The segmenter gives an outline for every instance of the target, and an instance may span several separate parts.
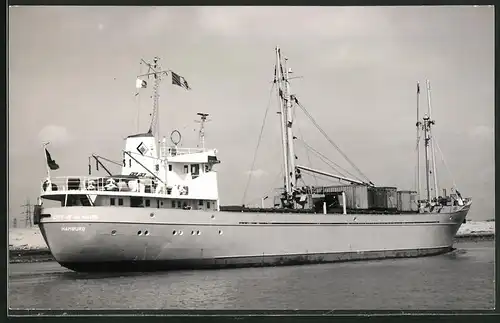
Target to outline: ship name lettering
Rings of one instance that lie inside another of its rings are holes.
[[[86,228],[84,227],[69,227],[63,226],[65,227],[61,227],[61,231],[72,232],[84,232]]]

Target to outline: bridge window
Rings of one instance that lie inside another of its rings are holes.
[[[172,171],[173,168],[172,165],[168,165],[168,170],[171,171]]]
[[[210,209],[210,201],[207,201],[207,208]]]
[[[65,206],[67,207],[76,206],[91,206],[91,203],[89,199],[86,195],[82,195],[70,194],[68,196],[67,194]]]
[[[199,206],[203,206],[203,200],[199,200],[198,203]]]
[[[124,199],[120,198],[118,200],[118,205],[122,206],[123,204],[123,200]]]
[[[139,197],[133,196],[131,197],[130,198],[130,207],[143,207],[143,201],[142,197]]]
[[[115,198],[110,198],[110,205],[115,205]]]
[[[192,165],[191,166],[191,171],[192,177],[193,179],[198,177],[200,172],[200,165],[198,164],[194,164]]]
[[[172,200],[171,205],[172,203],[172,208],[175,208],[176,204],[174,200]]]
[[[189,173],[189,169],[188,165],[184,165],[184,173],[187,174]]]
[[[148,199],[145,200],[145,205],[146,207],[150,207],[150,200]]]
[[[181,201],[177,201],[177,207],[180,208],[181,208]]]

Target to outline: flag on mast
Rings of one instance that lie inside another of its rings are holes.
[[[56,170],[59,169],[59,165],[52,159],[50,154],[46,148],[45,147],[45,151],[47,163],[48,167],[52,170]]]
[[[187,90],[191,90],[191,89],[188,83],[185,79],[185,78],[179,75],[172,71],[171,70],[172,78],[172,84],[177,85],[186,89]]]

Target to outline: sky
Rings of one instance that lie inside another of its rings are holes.
[[[206,146],[217,149],[221,164],[217,166],[221,205],[242,204],[265,112],[269,109],[245,201],[247,205],[261,203],[259,199],[280,185],[281,156],[279,109],[272,82],[275,62],[275,47],[279,46],[297,78],[291,81],[292,92],[330,137],[366,176],[378,186],[395,186],[404,190],[415,188],[416,151],[416,81],[421,82],[420,111],[427,112],[426,79],[431,81],[432,116],[435,121],[434,135],[444,157],[436,155],[440,187],[449,189],[454,181],[462,195],[472,197],[474,203],[468,217],[475,220],[492,219],[494,213],[494,8],[486,6],[452,7],[90,7],[55,7],[9,7],[9,217],[19,217],[27,197],[33,202],[38,195],[40,182],[46,176],[42,141],[51,141],[48,149],[60,167],[52,176],[88,175],[88,156],[93,153],[120,161],[125,136],[148,130],[152,102],[146,89],[136,96],[135,77],[144,71],[138,62],[158,56],[163,67],[184,76],[192,88],[190,92],[165,81],[160,90],[160,130],[167,138],[175,128],[182,133],[182,147],[194,147],[197,143],[197,112],[210,113],[205,133]],[[297,107],[295,136],[353,173],[352,169]],[[296,149],[299,164],[335,173],[297,142]],[[309,184],[317,184],[314,178],[305,176]]]

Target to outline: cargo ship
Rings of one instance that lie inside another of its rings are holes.
[[[40,198],[35,210],[35,220],[54,258],[60,265],[75,271],[129,271],[293,265],[358,260],[428,256],[449,252],[453,247],[453,238],[466,217],[472,203],[470,198],[463,198],[455,187],[451,194],[440,195],[437,183],[432,128],[430,86],[427,81],[428,111],[420,121],[418,114],[420,88],[417,82],[417,160],[419,172],[415,191],[398,190],[394,187],[377,187],[359,171],[359,176],[349,177],[344,173],[333,174],[297,164],[294,149],[294,108],[306,109],[290,89],[291,71],[277,46],[275,52],[274,83],[279,105],[284,176],[283,185],[276,194],[273,207],[220,206],[217,167],[223,167],[215,149],[205,148],[204,128],[208,113],[200,113],[199,144],[193,148],[181,147],[181,132],[175,130],[170,133],[170,142],[159,134],[159,87],[163,79],[171,76],[172,84],[190,90],[186,79],[173,71],[163,69],[157,57],[150,63],[140,60],[149,70],[137,77],[138,93],[148,88],[148,81],[153,82],[151,123],[147,132],[127,136],[119,163],[93,154],[89,159],[89,176],[55,177],[50,175],[60,167],[49,153],[46,142],[43,146],[48,175],[42,181]],[[304,172],[345,182],[340,186],[323,186],[299,185]],[[425,190],[420,189],[420,149],[425,151]],[[108,174],[92,176],[91,159]],[[122,171],[114,174],[104,165],[105,161],[117,163]],[[334,148],[338,148],[307,112],[306,113]]]

